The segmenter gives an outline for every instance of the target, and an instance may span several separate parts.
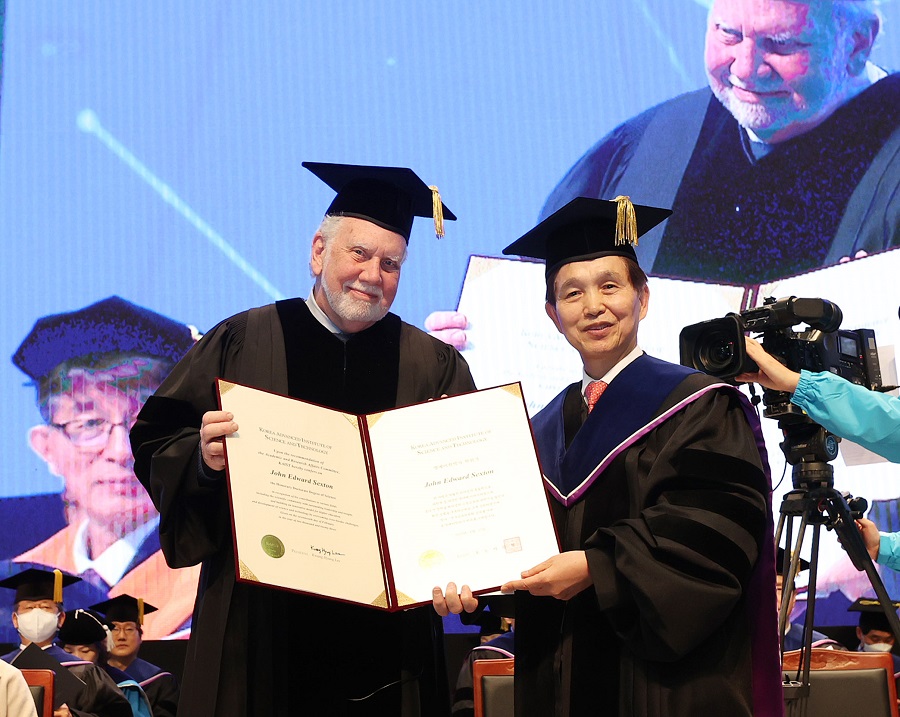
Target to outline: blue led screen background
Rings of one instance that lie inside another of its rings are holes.
[[[59,494],[63,483],[28,446],[28,431],[41,421],[25,376],[8,360],[39,317],[77,309],[114,294],[204,331],[238,310],[309,292],[308,243],[333,194],[299,165],[303,160],[408,166],[440,189],[446,203],[459,217],[438,242],[426,221],[417,222],[394,311],[419,327],[432,310],[455,308],[470,255],[493,255],[533,225],[549,192],[584,151],[621,122],[664,100],[706,85],[703,58],[706,6],[693,0],[568,1],[554,6],[537,0],[498,0],[487,3],[339,0],[329,3],[201,1],[8,0],[5,10],[0,115],[0,355],[2,455],[0,494],[15,515],[21,496]],[[890,72],[900,66],[900,43],[895,42],[900,3],[885,2],[883,30],[872,59]],[[4,527],[4,559],[47,535],[36,514],[24,513]],[[561,377],[560,388],[578,376]]]

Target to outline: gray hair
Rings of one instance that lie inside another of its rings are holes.
[[[327,251],[328,246],[337,234],[343,221],[346,217],[338,215],[325,215],[316,232],[322,239]],[[400,259],[401,264],[405,261],[408,255],[408,248],[404,248],[403,255]],[[316,278],[312,270],[312,253],[310,256],[310,276],[314,279]]]

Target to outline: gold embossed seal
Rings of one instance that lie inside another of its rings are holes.
[[[269,556],[273,558],[281,558],[285,553],[285,547],[283,542],[276,536],[269,534],[261,538],[261,546],[264,552]]]

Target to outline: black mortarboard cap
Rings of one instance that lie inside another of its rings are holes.
[[[301,164],[338,193],[324,215],[353,217],[370,221],[383,228],[401,234],[408,243],[414,216],[434,218],[436,233],[439,237],[443,235],[442,219],[455,220],[456,216],[441,202],[437,187],[427,185],[410,168],[304,162]]]
[[[775,566],[777,575],[783,575],[784,562],[785,558],[785,549],[782,547],[778,547],[777,552]],[[801,557],[798,564],[798,573],[807,570],[810,566],[809,562]]]
[[[79,582],[81,578],[63,573],[59,570],[30,567],[0,581],[0,587],[15,590],[14,603],[23,600],[52,600],[56,602],[62,602],[62,591],[63,587]]]
[[[860,625],[864,632],[868,632],[873,629],[888,632],[893,632],[880,602],[877,598],[863,597],[858,599],[847,608],[850,612],[861,612],[859,621]],[[895,610],[900,608],[900,601],[891,601],[890,604]]]
[[[105,640],[108,634],[102,618],[91,611],[79,608],[65,612],[65,619],[58,632],[58,642],[63,645],[91,645]]]
[[[503,250],[503,254],[529,257],[546,261],[546,276],[567,263],[590,260],[606,256],[621,256],[638,261],[634,248],[638,238],[671,215],[671,210],[640,205],[633,205],[627,197],[620,197],[612,201],[577,197],[555,212]]]
[[[858,599],[847,608],[848,611],[855,612],[874,612],[883,613],[884,612],[880,602],[877,598],[864,597]],[[895,610],[900,608],[900,601],[891,601],[890,604]]]
[[[139,625],[143,624],[144,615],[157,611],[156,607],[130,595],[124,594],[90,606],[94,610],[105,616],[107,624],[114,622],[134,622]]]
[[[191,330],[188,326],[115,296],[113,296],[77,310],[48,316],[38,319],[13,356],[13,363],[36,382],[65,361],[112,352],[133,353],[177,362],[195,342]]]

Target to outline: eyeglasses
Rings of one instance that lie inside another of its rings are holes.
[[[113,626],[110,631],[112,634],[120,633],[126,636],[131,636],[138,632],[136,628],[132,626]]]
[[[62,431],[73,445],[82,448],[102,448],[107,445],[113,428],[120,426],[128,432],[136,421],[136,416],[128,415],[118,422],[114,422],[102,417],[77,419],[63,423],[49,423],[53,427]]]

